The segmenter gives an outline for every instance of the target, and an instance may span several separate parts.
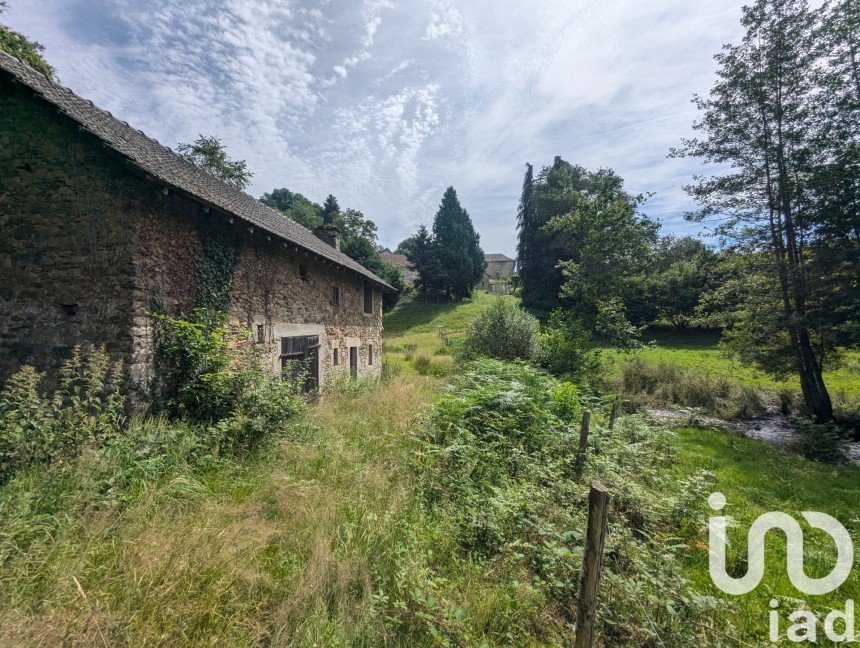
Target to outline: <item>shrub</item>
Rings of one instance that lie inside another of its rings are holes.
[[[577,320],[567,313],[557,310],[551,314],[548,322],[540,336],[536,360],[538,364],[557,376],[567,377],[582,382],[596,382],[600,373],[600,358],[592,334]]]
[[[620,390],[627,395],[639,398],[640,402],[647,402],[655,404],[702,408],[714,414],[731,418],[749,418],[763,413],[766,409],[761,390],[749,387],[733,387],[725,377],[703,374],[665,363],[652,365],[635,358],[622,363],[620,369]]]
[[[505,363],[484,359],[473,362],[436,404],[418,438],[421,444],[415,460],[420,496],[429,522],[452,536],[452,548],[468,568],[494,573],[495,593],[518,601],[525,582],[529,585],[531,606],[516,611],[517,624],[511,624],[505,645],[559,645],[564,639],[552,632],[566,624],[564,618],[553,618],[576,597],[586,526],[588,484],[595,478],[612,485],[613,495],[607,540],[607,558],[598,619],[599,631],[606,645],[651,645],[655,636],[672,637],[672,646],[706,644],[708,623],[691,623],[713,611],[712,602],[697,594],[684,576],[683,544],[671,539],[684,529],[699,529],[702,510],[690,498],[691,484],[677,482],[670,469],[675,456],[670,435],[653,430],[639,417],[622,417],[611,431],[603,425],[599,412],[595,412],[584,475],[578,479],[575,467],[578,423],[584,403],[578,389],[523,363]],[[453,645],[468,643],[455,625],[445,628]],[[699,497],[711,484],[706,475],[694,486]]]
[[[57,374],[55,389],[46,388],[45,375],[27,365],[8,379],[0,396],[0,483],[20,468],[34,462],[47,462],[60,457],[75,457],[86,443],[99,442],[115,434],[122,424],[124,415],[124,400],[120,391],[121,375],[119,364],[111,362],[104,348],[94,348],[86,357],[78,346]]]
[[[431,363],[430,358],[425,355],[418,355],[414,360],[414,365],[417,372],[421,375],[428,375],[430,369]]]
[[[499,297],[473,321],[461,346],[461,352],[464,358],[475,358],[481,356],[503,360],[530,359],[536,354],[539,326],[538,320],[511,300]]]
[[[156,379],[153,387],[156,403],[174,418],[186,416],[194,420],[212,422],[226,418],[234,408],[229,368],[230,358],[227,352],[228,334],[222,318],[200,308],[186,318],[155,314],[154,358]]]

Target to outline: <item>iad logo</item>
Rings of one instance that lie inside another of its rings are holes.
[[[810,595],[820,595],[832,592],[848,578],[852,570],[854,554],[851,537],[843,525],[833,517],[819,512],[801,512],[810,527],[825,531],[835,542],[837,553],[836,565],[828,575],[821,578],[809,578],[804,571],[803,531],[796,519],[782,512],[768,512],[758,517],[748,531],[748,568],[744,577],[734,578],[726,572],[727,521],[725,516],[709,517],[709,571],[714,584],[727,594],[740,595],[747,594],[759,585],[764,575],[765,549],[765,537],[770,530],[779,529],[785,533],[787,545],[787,573],[793,585],[799,590]],[[844,613],[835,609],[827,617],[824,625],[827,638],[835,642],[854,641],[854,602],[848,599]],[[816,642],[816,619],[812,612],[801,610],[792,613],[788,618],[795,624],[788,628],[788,640],[795,642]],[[708,497],[709,507],[720,512],[727,504],[723,493],[715,492]],[[770,637],[774,642],[779,639],[777,611],[771,611],[770,616]],[[834,622],[840,619],[845,623],[844,633],[835,631]],[[770,606],[776,608],[778,604],[774,599]]]

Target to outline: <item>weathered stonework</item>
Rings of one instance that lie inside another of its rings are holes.
[[[371,344],[376,356],[381,348],[381,288],[373,283],[373,313],[363,313],[364,277],[216,209],[207,209],[193,197],[167,188],[144,173],[21,86],[0,77],[0,382],[24,362],[45,369],[56,367],[75,346],[105,345],[110,354],[124,363],[134,384],[145,385],[152,376],[152,310],[178,314],[193,309],[197,298],[196,264],[204,253],[198,223],[226,229],[237,241],[241,253],[229,298],[228,317],[231,324],[247,329],[256,340],[257,325],[263,325],[265,348],[275,371],[280,367],[280,338],[295,335],[320,335],[320,385],[336,371],[349,371],[349,347],[358,347],[358,375],[377,374],[382,361],[367,362]],[[332,286],[339,287],[339,306],[331,304]],[[339,366],[333,366],[333,349],[339,349]]]

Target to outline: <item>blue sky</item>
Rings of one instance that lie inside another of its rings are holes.
[[[556,154],[588,167],[610,166],[623,175],[631,192],[655,192],[644,210],[662,221],[664,233],[701,233],[703,226],[684,222],[682,213],[691,206],[681,187],[702,169],[695,160],[667,160],[666,152],[688,134],[696,113],[689,101],[694,93],[706,93],[714,80],[714,55],[724,43],[739,39],[740,0],[575,0],[450,2],[446,0],[293,2],[284,0],[12,0],[2,21],[44,44],[63,84],[172,148],[201,134],[218,134],[234,158],[245,158],[255,175],[249,192],[256,196],[275,187],[287,187],[320,202],[329,192],[337,195],[340,205],[358,208],[379,225],[381,244],[394,246],[422,223],[430,223],[445,187],[452,184],[471,215],[487,252],[515,253],[515,216],[525,162],[548,165]]]

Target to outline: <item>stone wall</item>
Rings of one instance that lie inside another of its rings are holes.
[[[131,322],[134,270],[130,251],[140,199],[130,188],[122,161],[110,157],[90,135],[79,132],[74,122],[58,116],[57,111],[5,80],[0,80],[0,383],[23,362],[43,368],[55,367],[77,345],[104,344],[112,356],[127,359],[132,349]]]
[[[256,341],[258,326],[262,326],[264,341],[260,343],[275,372],[280,366],[280,337],[320,335],[320,380],[322,384],[335,372],[348,370],[348,347],[358,347],[358,376],[377,374],[381,371],[381,361],[377,356],[368,364],[370,345],[375,357],[381,350],[382,297],[380,288],[374,287],[373,314],[363,313],[364,278],[329,262],[323,262],[313,255],[226,214],[206,212],[191,199],[170,192],[164,198],[165,208],[151,215],[140,225],[136,248],[135,351],[132,372],[138,382],[145,383],[151,376],[152,328],[148,312],[157,305],[168,312],[182,312],[193,308],[196,296],[195,261],[204,255],[197,227],[220,227],[232,236],[241,255],[233,280],[228,309],[228,319],[233,328]],[[332,286],[339,288],[339,307],[331,305]],[[333,366],[334,348],[339,348],[339,365]]]

